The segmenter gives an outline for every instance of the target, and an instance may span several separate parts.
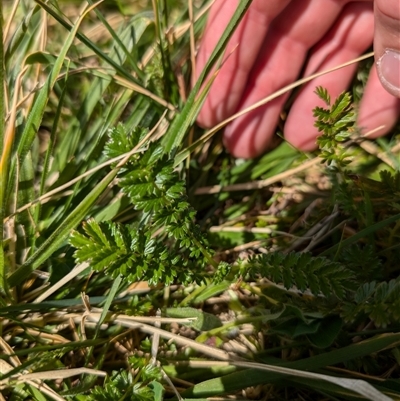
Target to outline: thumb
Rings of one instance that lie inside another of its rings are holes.
[[[400,4],[399,0],[374,0],[375,22],[374,47],[378,75],[383,86],[387,91],[400,98]]]

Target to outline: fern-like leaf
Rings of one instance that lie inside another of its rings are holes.
[[[346,166],[349,162],[345,153],[344,149],[340,144],[348,140],[352,133],[355,122],[355,114],[352,107],[351,96],[345,92],[339,95],[332,105],[330,97],[326,89],[318,87],[315,92],[326,104],[327,108],[321,107],[314,107],[313,114],[316,118],[315,125],[321,134],[317,139],[317,143],[321,151],[320,156],[327,165],[334,169],[340,169]]]
[[[342,314],[347,321],[354,321],[362,317],[367,317],[371,319],[377,327],[386,327],[390,324],[397,323],[400,316],[400,279],[398,278],[388,282],[384,281],[379,283],[375,281],[363,284],[355,293],[352,302],[347,302],[343,305]]]
[[[259,274],[277,284],[283,284],[285,288],[289,289],[295,287],[303,292],[309,289],[314,295],[318,295],[322,294],[326,296],[335,295],[338,299],[343,299],[347,290],[351,289],[352,272],[339,263],[333,262],[323,257],[314,257],[310,254],[306,253],[294,253],[285,254],[278,252],[275,252],[267,254],[257,255],[249,259],[246,268],[250,275]]]
[[[134,155],[126,166],[118,172],[119,184],[123,191],[131,200],[134,207],[140,214],[138,226],[131,226],[109,222],[100,224],[91,219],[83,225],[84,235],[74,231],[70,240],[71,244],[76,247],[75,257],[78,262],[86,261],[97,271],[104,271],[112,276],[122,275],[130,281],[147,280],[154,285],[160,282],[169,284],[179,277],[180,282],[199,281],[201,276],[198,272],[202,272],[207,264],[211,264],[217,269],[217,264],[213,259],[206,239],[195,222],[195,212],[187,200],[185,183],[174,168],[174,161],[165,155],[160,144],[152,142],[143,153]],[[124,126],[120,124],[110,132],[110,139],[106,147],[105,154],[109,157],[117,157],[130,151],[142,138],[145,131],[137,128],[133,133],[126,132]]]
[[[121,122],[115,128],[109,131],[109,140],[105,146],[104,153],[107,158],[114,158],[126,153],[132,150],[140,141],[147,133],[147,129],[136,127],[132,132],[128,133],[125,127]]]
[[[117,401],[124,400],[147,401],[153,401],[155,397],[153,386],[149,386],[149,384],[153,384],[162,380],[162,376],[160,368],[151,364],[146,361],[138,361],[144,358],[136,358],[133,362],[130,357],[130,362],[133,367],[137,367],[139,373],[134,378],[130,372],[131,371],[115,371],[110,377],[106,378],[105,382],[103,386],[95,386],[89,396],[83,396],[85,401]]]
[[[152,238],[150,234],[139,228],[131,229],[124,225],[108,222],[98,223],[92,219],[83,224],[84,234],[74,231],[70,238],[70,242],[76,249],[74,256],[79,263],[88,262],[95,271],[103,271],[112,277],[123,276],[130,281],[148,280],[152,285],[160,282],[170,285],[179,274],[183,277],[185,282],[192,281],[199,281],[200,277],[185,270],[185,264],[181,262],[181,256],[177,254],[171,258],[170,250]]]

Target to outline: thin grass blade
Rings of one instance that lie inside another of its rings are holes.
[[[218,42],[208,61],[199,77],[198,81],[193,88],[182,111],[174,120],[164,139],[165,152],[168,153],[175,152],[180,146],[189,128],[193,123],[199,112],[207,92],[203,92],[200,99],[195,99],[198,93],[204,80],[213,66],[221,56],[228,42],[242,18],[251,4],[252,0],[241,0],[232,18],[222,36]]]

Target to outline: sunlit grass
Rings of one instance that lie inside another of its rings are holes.
[[[255,160],[235,160],[225,152],[218,134],[228,120],[204,133],[194,122],[213,77],[191,88],[196,47],[211,2],[203,1],[170,1],[36,2],[24,1],[2,2],[3,24],[4,84],[1,91],[0,109],[2,113],[0,211],[3,236],[0,256],[1,304],[0,400],[120,400],[205,399],[209,397],[232,397],[236,399],[400,399],[398,384],[399,302],[398,260],[400,256],[398,200],[400,193],[398,130],[374,143],[350,135],[342,149],[350,163],[338,172],[324,164],[320,152],[303,154],[282,141],[274,150]],[[243,1],[206,68],[222,63],[221,55],[248,2]],[[312,77],[293,83],[260,102],[259,106],[308,81]],[[334,155],[339,146],[332,141],[327,149]]]

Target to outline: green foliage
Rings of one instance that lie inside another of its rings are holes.
[[[168,316],[172,317],[183,318],[190,317],[196,319],[189,325],[199,331],[208,331],[218,327],[222,326],[221,320],[217,317],[213,315],[199,310],[194,308],[184,307],[178,308],[167,308],[166,312]]]
[[[396,324],[400,319],[400,279],[396,278],[387,282],[385,281],[378,283],[374,281],[367,283],[361,285],[355,293],[354,298],[352,303],[346,302],[343,307],[343,317],[348,321],[354,321],[354,320],[367,317],[371,319],[377,327],[386,327],[391,324]]]
[[[400,194],[400,172],[396,171],[395,173],[391,173],[391,172],[387,170],[384,170],[379,172],[380,178],[380,188],[375,188],[381,191],[379,192],[384,191],[398,199],[398,197]]]
[[[161,282],[169,285],[178,277],[186,283],[200,278],[186,268],[187,263],[179,253],[171,256],[172,248],[166,248],[161,242],[157,242],[145,228],[124,225],[110,222],[98,223],[92,219],[83,224],[85,235],[75,231],[71,234],[70,242],[77,249],[74,254],[77,262],[89,262],[91,267],[98,271],[102,271],[114,278],[121,275],[130,282],[142,280],[148,280],[152,285]]]
[[[115,305],[114,310],[118,312],[119,310],[123,313],[128,315],[145,316],[149,314],[152,311],[153,307],[152,303],[150,299],[143,298],[136,295],[129,299],[127,305]]]
[[[130,357],[129,361],[133,369],[136,369],[137,373],[136,376],[124,370],[113,372],[111,376],[107,378],[102,386],[95,386],[89,396],[80,396],[79,401],[118,401],[122,400],[133,401],[153,401],[156,399],[154,390],[151,386],[152,382],[161,380],[162,376],[160,368],[149,363],[143,358]]]
[[[334,195],[336,203],[337,203],[343,212],[350,216],[358,221],[362,221],[363,218],[362,213],[362,209],[360,209],[359,204],[355,200],[355,195],[354,186],[352,182],[348,181],[344,181],[338,184],[336,180],[334,181],[335,191]]]
[[[245,265],[245,269],[253,276],[258,274],[277,284],[283,284],[286,289],[290,289],[295,287],[302,292],[309,290],[315,295],[322,294],[326,296],[334,295],[340,299],[344,298],[347,290],[351,289],[354,284],[352,283],[353,273],[340,263],[333,262],[323,257],[314,257],[308,253],[298,253],[292,252],[288,254],[280,252],[273,252],[266,254],[262,254],[251,257]]]
[[[307,338],[311,345],[320,348],[326,348],[332,345],[339,334],[343,326],[343,321],[339,316],[332,313],[322,317],[312,312],[311,313],[303,312],[302,310],[291,305],[285,305],[281,315],[271,323],[271,330],[273,333],[277,333],[291,339]]]
[[[76,249],[75,256],[78,262],[88,261],[93,269],[105,272],[113,277],[121,275],[130,281],[147,280],[152,284],[163,283],[169,285],[177,278],[184,283],[201,280],[201,273],[209,262],[215,265],[207,241],[194,221],[196,213],[187,200],[185,184],[173,166],[173,161],[163,154],[163,147],[157,143],[151,143],[145,151],[133,155],[124,168],[120,169],[118,176],[118,184],[131,200],[134,208],[140,212],[138,223],[127,225],[112,223],[97,223],[93,220],[88,221],[83,227],[86,235],[75,232],[71,235],[70,242]],[[120,124],[110,132],[110,138],[105,148],[105,155],[111,158],[118,157],[132,150],[144,136],[145,131],[138,129],[128,134],[124,126]]]
[[[360,246],[357,243],[346,248],[341,252],[340,261],[348,268],[352,271],[357,282],[365,282],[372,279],[382,278],[383,274],[382,267],[382,261],[378,256],[374,247],[371,245]],[[366,265],[369,269],[364,269]]]
[[[349,93],[343,92],[331,105],[331,100],[327,90],[321,87],[317,87],[315,92],[326,104],[327,108],[321,107],[314,107],[313,114],[316,118],[315,125],[321,134],[317,139],[317,143],[321,151],[320,156],[327,165],[334,170],[340,170],[346,166],[349,162],[345,150],[341,144],[345,141],[349,139],[353,131],[353,127],[355,122],[355,115]]]
[[[61,395],[70,401],[157,400],[174,396],[164,380],[164,371],[180,385],[188,382],[186,395],[197,397],[236,396],[241,390],[244,398],[298,399],[299,387],[306,398],[354,399],[353,391],[320,381],[311,381],[303,375],[322,371],[330,381],[364,374],[365,383],[400,399],[400,389],[396,381],[400,318],[398,264],[400,257],[399,215],[400,172],[384,171],[383,161],[346,142],[354,131],[354,113],[349,94],[342,94],[334,101],[322,87],[316,90],[326,106],[315,108],[321,154],[329,170],[317,168],[290,175],[281,174],[310,157],[284,143],[258,160],[235,160],[223,151],[219,138],[204,139],[200,127],[186,140],[212,81],[205,76],[216,62],[225,62],[224,47],[252,0],[242,0],[197,83],[190,89],[190,28],[199,36],[205,23],[208,1],[194,1],[193,26],[188,20],[190,1],[101,2],[84,18],[77,2],[15,2],[15,15],[11,2],[4,2],[4,38],[0,45],[4,54],[2,98],[7,115],[4,119],[10,141],[1,141],[3,166],[0,188],[3,235],[0,259],[2,357],[12,370],[2,374],[2,393],[6,399],[43,401]],[[45,379],[14,385],[18,374],[78,368],[94,368],[107,372],[106,380],[90,373],[63,380]],[[219,348],[230,347],[231,357],[266,365],[293,368],[290,375],[213,363],[224,354]],[[258,189],[212,192],[198,197],[199,187],[232,185]],[[150,327],[159,308],[163,320],[157,330]],[[206,362],[201,369],[191,368],[194,354]],[[395,143],[383,139],[377,143],[387,152]],[[190,342],[189,347],[168,338],[176,334]],[[163,369],[143,358],[130,355],[151,355]],[[264,394],[247,394],[247,386],[256,386]],[[192,324],[179,322],[186,317],[198,317]],[[345,366],[348,370],[329,370],[333,366]],[[373,372],[380,380],[365,375]],[[269,181],[274,187],[261,188]],[[350,151],[353,163],[348,165]]]
[[[216,271],[213,277],[214,279],[214,283],[218,284],[222,282],[228,278],[230,278],[230,274],[232,271],[232,265],[226,262],[220,262]]]
[[[129,134],[128,133],[125,127],[121,122],[115,128],[109,131],[109,136],[108,141],[105,146],[104,151],[105,156],[111,159],[121,156],[121,155],[130,151],[144,138],[147,133],[147,129],[142,128],[135,126]],[[134,155],[131,160],[136,160],[141,157]],[[115,167],[118,163],[114,163],[113,166]]]

